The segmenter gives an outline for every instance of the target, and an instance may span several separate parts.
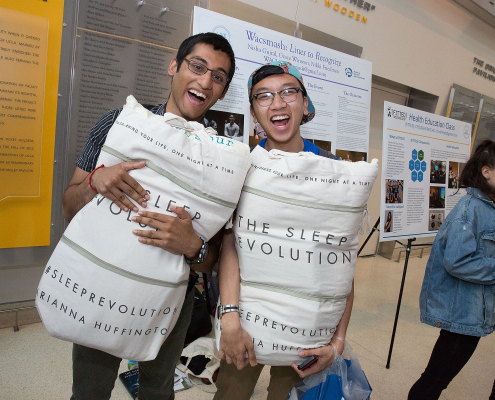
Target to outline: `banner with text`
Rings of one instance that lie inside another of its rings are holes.
[[[254,132],[254,124],[249,114],[249,101],[247,91],[247,82],[250,75],[256,68],[271,61],[284,60],[291,62],[303,75],[305,86],[316,109],[316,116],[312,122],[301,127],[301,135],[308,139],[314,139],[319,146],[331,151],[340,158],[354,161],[367,160],[369,140],[371,83],[372,71],[371,62],[329,49],[297,38],[197,7],[194,8],[193,33],[208,32],[215,32],[227,38],[233,47],[236,58],[236,70],[228,92],[224,100],[217,102],[212,113],[206,115],[208,119],[215,119],[214,124],[219,133],[229,136],[229,128],[232,114],[235,124],[239,125],[238,139],[253,145],[263,138],[264,133]]]
[[[0,190],[0,201],[8,197],[39,197],[40,191],[41,155],[43,124],[43,113],[48,35],[48,19],[12,10],[1,8],[0,22],[3,29],[0,29],[0,67],[2,71],[2,77],[0,81],[0,134],[0,179],[3,183]]]
[[[464,194],[465,190],[459,190],[459,177],[470,154],[471,134],[471,124],[425,112],[388,102],[384,103],[382,169],[380,227],[380,241],[398,240],[410,237],[420,237],[435,236],[446,216]]]
[[[0,229],[0,249],[4,249],[49,246],[57,216],[52,217],[52,200],[56,125],[58,98],[60,59],[64,3],[59,1],[48,2],[23,0],[14,1],[0,0],[0,211],[0,218],[6,229]],[[39,264],[40,258],[32,251],[23,250],[23,256],[17,257],[18,252],[5,253],[7,257],[1,257],[0,264],[9,266],[26,257]]]

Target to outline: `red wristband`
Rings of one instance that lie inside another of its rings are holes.
[[[91,182],[93,174],[95,173],[95,171],[99,169],[104,167],[104,164],[103,164],[99,166],[92,171],[89,177],[89,185],[92,190],[96,192],[98,191],[92,186],[92,182]]]

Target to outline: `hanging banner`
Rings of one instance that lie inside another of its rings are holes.
[[[263,133],[256,131],[249,112],[249,101],[247,91],[247,82],[250,75],[256,68],[271,61],[282,60],[291,62],[302,74],[306,88],[316,108],[316,116],[312,122],[301,127],[301,135],[308,139],[314,139],[317,144],[341,158],[353,161],[366,160],[369,143],[371,81],[372,73],[371,62],[329,49],[303,40],[201,8],[195,6],[193,29],[194,33],[215,32],[227,38],[232,46],[236,57],[236,71],[228,92],[224,100],[217,102],[207,116],[220,134],[228,135],[232,132],[237,132],[233,124],[238,125],[240,133],[234,137],[252,145],[257,143],[262,137]]]
[[[471,136],[471,124],[455,120],[384,101],[381,201],[380,224],[380,241],[400,240],[405,238],[435,236],[446,216],[466,191],[459,188],[459,177],[470,154]]]

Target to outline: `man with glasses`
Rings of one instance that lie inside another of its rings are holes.
[[[248,93],[251,106],[250,111],[255,123],[260,123],[267,136],[258,144],[268,151],[276,149],[288,152],[310,152],[335,159],[336,158],[300,136],[300,126],[312,120],[315,115],[315,109],[306,91],[301,74],[293,65],[285,61],[276,61],[256,69],[248,80]],[[219,269],[220,298],[222,303],[219,307],[219,316],[221,327],[221,334],[219,355],[222,360],[216,385],[218,389],[213,400],[249,400],[264,366],[257,363],[252,338],[241,326],[239,312],[240,270],[233,229],[225,230],[222,246]],[[335,351],[343,352],[344,340],[352,308],[354,288],[347,300],[343,315],[332,340],[327,346],[316,349],[299,350],[299,357],[318,356],[318,360],[312,367],[300,372],[296,366],[271,366],[269,382],[267,400],[286,400],[290,389],[304,377],[321,371],[333,362]],[[268,261],[265,268],[269,269],[271,265]]]
[[[172,113],[189,121],[202,122],[205,114],[217,101],[225,96],[235,70],[234,53],[228,41],[222,36],[212,33],[204,33],[187,38],[180,46],[176,57],[170,63],[168,72],[172,79],[171,93],[167,101],[150,108],[151,112],[163,116],[165,112]],[[96,163],[108,132],[122,110],[118,108],[103,115],[91,130],[83,151],[76,163],[77,167],[63,197],[64,216],[68,221],[98,193],[112,201],[124,211],[139,211],[131,199],[145,208],[149,196],[142,186],[127,173],[131,170],[144,167],[146,162],[125,162],[110,167],[96,168]],[[156,228],[156,230],[133,230],[141,243],[160,247],[168,251],[185,256],[192,269],[203,272],[209,271],[217,260],[222,232],[217,233],[207,244],[194,232],[190,216],[184,208],[169,206],[178,218],[162,214],[144,211],[133,217],[134,221]],[[187,329],[190,322],[193,308],[195,278],[191,277],[183,307],[175,327],[162,346],[155,360],[139,363],[139,399],[174,399],[174,370],[182,350]],[[73,344],[73,391],[72,400],[109,400],[116,380],[121,359],[101,351]]]

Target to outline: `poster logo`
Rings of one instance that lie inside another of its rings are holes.
[[[218,34],[222,36],[230,42],[230,33],[226,27],[221,25],[218,25],[213,28],[212,32]]]
[[[469,130],[468,126],[466,126],[464,127],[464,131],[463,133],[465,138],[467,139],[469,136]]]
[[[364,80],[366,78],[362,76],[360,72],[352,69],[353,68],[347,67],[344,72],[345,72],[345,75],[350,78],[351,77]]]
[[[387,112],[387,116],[392,118],[401,120],[405,121],[407,118],[407,113],[402,111],[396,110],[395,110],[389,106],[388,105]]]

